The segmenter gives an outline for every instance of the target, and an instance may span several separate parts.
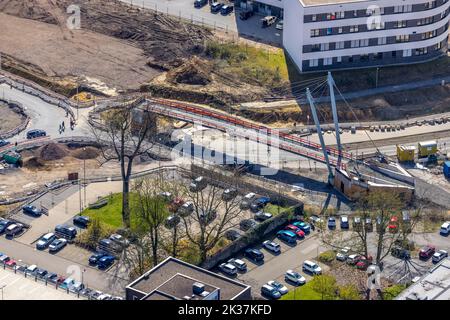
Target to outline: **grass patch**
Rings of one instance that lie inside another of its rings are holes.
[[[327,263],[325,264],[330,264],[335,259],[336,255],[336,254],[333,250],[329,250],[320,254],[318,258],[320,262]]]
[[[282,296],[281,300],[321,300],[322,298],[321,294],[317,293],[313,288],[312,286],[312,282],[307,282],[305,285],[298,287],[293,290],[289,291],[286,295]]]
[[[398,284],[386,288],[383,292],[383,296],[384,300],[392,300],[399,295],[402,291],[406,289],[407,287],[406,285]]]
[[[269,203],[264,208],[264,212],[266,212],[270,213],[274,216],[278,216],[277,215],[286,211],[290,209],[289,207],[285,207]]]
[[[85,209],[80,215],[88,216],[92,219],[99,219],[100,222],[109,228],[118,229],[123,227],[122,212],[122,193],[116,193],[108,196],[108,204],[102,208],[96,209]],[[131,214],[131,225],[133,226],[136,221]],[[130,203],[133,196],[133,193],[130,193]]]

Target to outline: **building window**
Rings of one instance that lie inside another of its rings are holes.
[[[318,65],[318,59],[313,59],[309,60],[309,67],[317,67]]]
[[[317,14],[316,16],[315,14],[311,16],[311,20],[313,21],[317,21]]]
[[[338,34],[342,34],[343,33],[343,29],[344,28],[340,27],[338,29]]]
[[[318,37],[320,34],[320,29],[312,29],[311,32],[311,37]]]
[[[345,42],[343,41],[339,41],[341,42],[336,42],[336,47],[337,51],[339,49],[344,49],[345,47]]]
[[[412,55],[412,49],[405,49],[407,50],[403,50],[403,57],[411,57]]]
[[[324,58],[323,63],[323,65],[332,65],[333,59],[331,58]]]
[[[399,43],[404,42],[408,42],[409,40],[409,35],[397,35],[396,38],[396,42]]]
[[[326,34],[328,35],[332,35],[332,28],[327,28]]]
[[[353,25],[355,26],[350,26],[350,33],[358,32],[359,28],[359,26],[357,25]]]
[[[430,1],[426,3],[425,4],[425,9],[431,9],[436,7],[437,5],[436,1]]]
[[[428,48],[426,47],[424,48],[419,48],[415,49],[415,55],[424,55],[428,53]]]
[[[412,5],[402,5],[398,6],[394,6],[394,13],[403,13],[412,12]]]
[[[336,18],[336,14],[334,13],[328,13],[327,16],[327,20],[335,20]]]
[[[378,38],[378,45],[385,45],[387,42],[387,37],[382,37]]]
[[[345,12],[341,11],[342,12],[337,12],[336,14],[336,18],[339,19],[343,19],[345,16]]]
[[[433,23],[433,18],[431,17],[426,17],[428,18],[424,18],[417,21],[417,24],[418,26],[425,25]]]
[[[321,44],[313,44],[311,47],[311,52],[315,52],[320,51],[321,46],[319,45]]]
[[[328,51],[329,49],[329,43],[322,43],[320,47],[320,50],[323,51]]]
[[[336,61],[338,62],[336,63],[341,63],[342,61],[342,56],[338,56]]]
[[[403,28],[407,27],[407,21],[405,20],[400,20],[402,21],[398,21],[393,25],[397,28]]]

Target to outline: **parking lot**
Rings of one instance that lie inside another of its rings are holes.
[[[197,24],[219,29],[226,32],[237,33],[241,36],[247,38],[253,38],[268,43],[280,46],[282,43],[282,30],[277,30],[274,24],[266,28],[262,28],[261,19],[264,17],[256,14],[243,22],[238,16],[241,8],[235,8],[231,14],[224,16],[219,13],[211,13],[209,5],[199,8],[195,8],[193,4],[194,0],[133,0],[122,0],[122,2],[131,3],[141,7],[143,5],[147,8],[193,21]]]
[[[15,273],[11,270],[0,268],[0,288],[2,288],[0,295],[2,300],[78,300],[79,298],[74,294],[68,294],[62,290],[56,290],[52,284],[47,286],[42,282],[37,282],[30,278],[25,278],[22,273]]]

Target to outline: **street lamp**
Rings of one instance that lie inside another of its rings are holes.
[[[5,285],[0,286],[0,289],[2,293],[2,299],[0,300],[4,300],[4,288],[6,287],[6,283]]]
[[[86,207],[86,186],[87,188],[86,181],[86,147],[83,147],[84,154],[83,161],[84,178],[84,207]]]

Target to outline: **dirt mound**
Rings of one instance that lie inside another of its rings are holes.
[[[93,159],[97,158],[100,154],[100,151],[96,148],[89,146],[84,149],[83,151],[83,148],[77,149],[73,151],[71,155],[75,158],[77,159],[84,160]]]
[[[43,167],[45,165],[36,157],[32,157],[24,162],[24,168],[31,169],[38,169]]]
[[[39,152],[39,158],[43,160],[48,161],[58,160],[63,158],[68,155],[68,154],[64,147],[60,145],[54,143],[50,143],[42,147]]]
[[[169,73],[167,79],[173,83],[185,84],[194,85],[206,85],[211,83],[212,79],[210,75],[211,73],[211,68],[204,62],[197,58],[195,58],[189,62],[174,71]]]

